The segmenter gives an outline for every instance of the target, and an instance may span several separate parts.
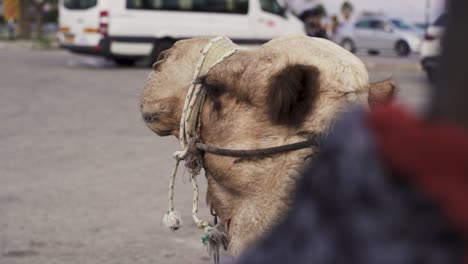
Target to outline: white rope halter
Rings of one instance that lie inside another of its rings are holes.
[[[236,52],[240,48],[229,39],[225,37],[217,37],[210,40],[204,49],[198,63],[191,83],[185,101],[180,124],[180,132],[179,139],[182,150],[174,153],[175,163],[170,180],[168,201],[169,203],[169,209],[163,219],[163,223],[172,230],[178,230],[182,225],[180,214],[174,209],[174,183],[180,161],[186,159],[188,148],[188,143],[191,138],[199,137],[200,121],[200,115],[202,110],[205,97],[205,92],[197,81],[199,77],[205,75],[212,67],[221,62]],[[199,190],[196,178],[197,175],[190,175],[193,192],[193,198],[192,217],[198,228],[203,229],[207,236],[213,228],[208,222],[199,218],[197,214],[198,210]]]

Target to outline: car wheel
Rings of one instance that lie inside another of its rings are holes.
[[[407,42],[403,41],[400,41],[396,44],[395,49],[395,50],[398,56],[403,57],[409,56],[411,51],[409,46]]]
[[[342,47],[348,51],[352,53],[355,53],[356,52],[356,48],[354,42],[352,40],[348,39],[344,39],[341,44]]]
[[[168,49],[172,47],[174,43],[175,42],[171,39],[162,39],[155,43],[155,44],[152,52],[151,53],[149,60],[149,66],[152,66],[154,62],[156,62],[160,53],[163,51]]]
[[[112,58],[115,63],[120,66],[133,66],[135,64],[136,60],[137,59],[123,58]]]
[[[368,50],[368,55],[372,56],[376,56],[380,54],[381,53],[377,50]]]

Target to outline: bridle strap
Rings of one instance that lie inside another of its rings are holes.
[[[311,140],[303,141],[295,143],[273,147],[259,149],[247,150],[242,150],[221,148],[201,143],[195,143],[198,150],[208,153],[221,156],[238,157],[256,157],[269,156],[297,150],[302,149],[314,147],[318,149],[318,142],[315,138]]]

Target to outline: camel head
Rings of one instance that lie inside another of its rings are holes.
[[[370,85],[367,69],[357,57],[329,41],[301,36],[292,36],[275,39],[257,49],[241,50],[215,66],[197,80],[206,91],[206,99],[201,116],[201,140],[207,144],[230,149],[258,149],[303,141],[327,133],[331,128],[337,116],[351,105],[358,104],[366,107],[391,98],[396,87],[390,80]],[[228,234],[230,254],[237,255],[279,221],[288,209],[292,190],[306,163],[313,162],[313,156],[317,154],[316,149],[309,148],[266,157],[250,158],[230,158],[204,153],[203,163],[208,183],[206,199],[208,204],[218,215]],[[160,136],[173,135],[178,137],[180,120],[185,97],[202,50],[209,40],[205,39],[192,39],[177,42],[173,47],[160,55],[147,80],[141,99],[141,111],[147,126]]]

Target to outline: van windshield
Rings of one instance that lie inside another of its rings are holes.
[[[262,10],[268,12],[279,15],[283,15],[284,13],[284,11],[282,7],[278,3],[276,0],[262,0],[260,1]]]
[[[87,9],[93,7],[97,5],[97,0],[64,0],[63,2],[65,7],[69,9],[77,9],[75,10],[83,9]]]

